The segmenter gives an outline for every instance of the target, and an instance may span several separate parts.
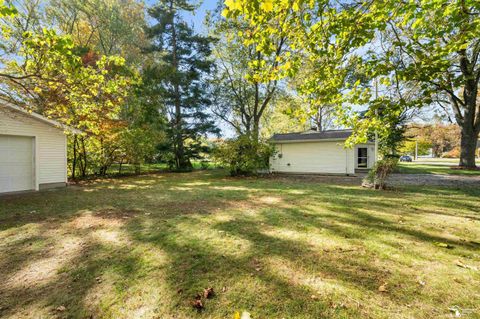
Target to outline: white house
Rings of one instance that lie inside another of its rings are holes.
[[[40,115],[9,104],[0,104],[0,193],[6,193],[33,190],[39,190],[54,187],[66,186],[67,180],[67,140],[65,131],[69,130],[75,133],[80,132],[68,128],[55,121],[46,118]]]
[[[330,130],[320,132],[314,131],[310,131],[299,133],[275,134],[270,141],[274,144],[276,151],[274,155],[270,160],[270,172],[293,173],[341,174],[351,175],[363,170],[367,170],[371,168],[375,162],[376,158],[375,151],[375,142],[370,142],[356,145],[352,148],[346,148],[344,144],[347,138],[352,134],[352,130]]]

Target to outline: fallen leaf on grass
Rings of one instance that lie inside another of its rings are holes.
[[[227,287],[225,286],[222,287],[222,292],[226,292],[227,291]]]
[[[213,297],[215,293],[214,294],[214,290],[213,287],[211,287],[204,289],[204,290],[203,294],[204,298],[209,299]]]
[[[439,247],[449,249],[453,249],[454,247],[455,246],[446,243],[436,242],[435,241],[435,245]]]
[[[378,287],[378,291],[381,292],[387,292],[387,283],[385,283],[383,284]]]
[[[455,317],[461,317],[461,313],[459,308],[456,306],[451,307],[449,308],[450,312],[452,312],[453,313]]]
[[[192,301],[192,305],[195,309],[199,310],[199,311],[204,309],[204,306],[202,302],[201,295],[198,295],[196,296],[194,301]]]
[[[478,271],[478,268],[475,266],[465,264],[461,261],[460,260],[456,260],[455,263],[457,266],[462,268],[469,269],[471,270]]]
[[[240,312],[236,311],[234,315],[234,319],[251,319],[251,317],[250,313],[246,312],[247,311],[242,312],[242,314],[240,314]]]
[[[318,300],[319,299],[318,296],[314,295],[311,295],[311,299],[314,300]]]
[[[56,311],[61,312],[65,311],[66,309],[66,307],[64,306],[60,306],[56,308]]]

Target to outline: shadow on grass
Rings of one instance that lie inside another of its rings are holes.
[[[407,216],[411,218],[425,214],[454,215],[443,212],[443,207],[457,207],[461,212],[457,216],[474,215],[478,205],[465,201],[467,193],[455,190],[451,198],[440,198],[436,194],[452,195],[452,191],[440,189],[420,193],[410,188],[389,192],[378,192],[347,185],[319,185],[288,180],[275,182],[267,179],[237,179],[225,178],[215,172],[202,173],[146,176],[101,182],[84,187],[1,199],[0,216],[1,256],[0,271],[7,280],[0,284],[0,316],[15,315],[33,308],[44,309],[52,316],[85,317],[106,317],[133,316],[133,313],[122,313],[128,303],[129,311],[147,308],[161,317],[231,317],[234,311],[245,309],[253,311],[257,317],[275,317],[332,318],[373,316],[368,309],[387,305],[398,310],[419,298],[418,292],[405,293],[416,281],[399,265],[393,271],[377,252],[367,247],[367,242],[374,241],[397,248],[394,243],[382,239],[383,235],[428,245],[440,242],[455,245],[456,249],[444,252],[453,257],[475,252],[478,247],[407,225],[397,224],[398,217]],[[197,293],[210,286],[216,289],[217,297],[207,301],[204,313],[196,313],[189,304]],[[384,283],[396,280],[392,276],[403,278],[396,290],[381,294],[377,288]],[[104,242],[111,228],[127,239],[115,245]],[[71,228],[85,214],[96,218],[79,228]],[[43,270],[33,267],[45,265],[45,261],[52,261],[55,266],[39,280]],[[419,207],[418,195],[434,201],[427,208]],[[313,244],[304,238],[305,233],[319,239]],[[66,306],[64,311],[55,311],[58,306]],[[138,304],[129,305],[136,295]],[[425,311],[437,306],[428,304]],[[159,294],[154,299],[151,289]],[[163,261],[153,262],[159,255]]]

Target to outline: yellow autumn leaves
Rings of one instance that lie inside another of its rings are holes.
[[[262,11],[267,12],[273,12],[276,6],[283,9],[290,8],[296,11],[300,10],[301,4],[305,1],[299,0],[282,0],[278,1],[270,0],[258,0],[257,2],[258,6]],[[252,0],[225,0],[225,9],[222,14],[226,17],[230,11],[238,11],[242,12],[246,6],[253,3]],[[311,1],[309,3],[311,7],[315,2]]]

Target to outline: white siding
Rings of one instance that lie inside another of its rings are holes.
[[[271,160],[271,172],[306,173],[346,174],[354,174],[355,167],[354,158],[354,149],[344,148],[344,141],[319,141],[317,142],[297,142],[280,144],[276,144],[276,154]]]
[[[35,137],[35,173],[36,179],[35,183],[37,190],[39,184],[66,182],[66,136],[62,130],[51,125],[29,116],[2,106],[0,106],[0,134],[7,135],[26,136]]]

